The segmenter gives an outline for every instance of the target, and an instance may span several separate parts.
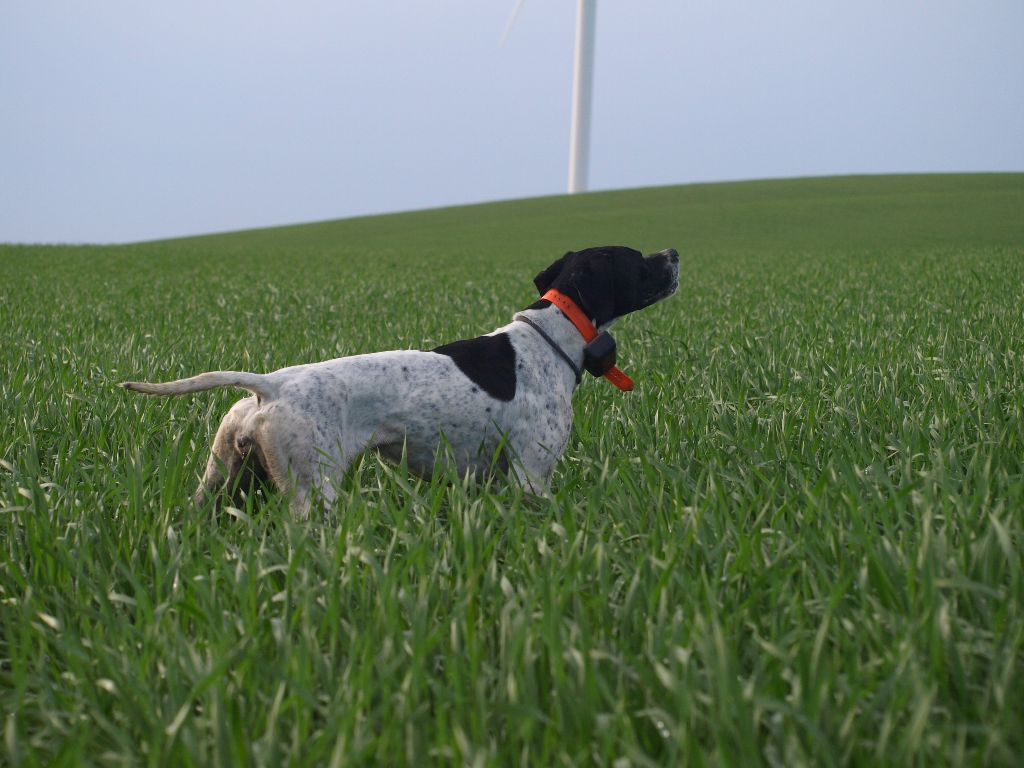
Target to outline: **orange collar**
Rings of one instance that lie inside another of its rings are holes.
[[[590,320],[574,301],[557,290],[552,288],[543,294],[541,298],[550,302],[563,312],[588,344],[598,336],[598,331]],[[614,366],[603,374],[606,379],[623,392],[633,390],[634,386],[633,380],[617,367]]]

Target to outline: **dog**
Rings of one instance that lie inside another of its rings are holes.
[[[234,505],[261,480],[290,495],[290,510],[297,519],[307,519],[315,497],[333,503],[343,474],[357,456],[371,447],[392,462],[405,459],[411,472],[430,478],[437,460],[454,464],[460,475],[486,476],[494,467],[513,477],[529,495],[546,495],[554,469],[568,442],[572,418],[571,400],[584,370],[604,376],[621,389],[632,389],[632,381],[615,366],[616,345],[606,329],[617,319],[673,295],[679,283],[679,254],[672,248],[647,256],[624,246],[607,246],[566,253],[533,279],[542,298],[515,315],[512,322],[483,336],[439,346],[429,351],[405,350],[370,353],[284,368],[265,374],[218,370],[167,383],[123,382],[122,388],[146,394],[172,396],[232,385],[253,393],[233,405],[218,428],[209,459],[194,500],[200,506],[212,497],[230,496]]]

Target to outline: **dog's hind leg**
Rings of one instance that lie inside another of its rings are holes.
[[[328,507],[337,497],[336,485],[351,462],[352,454],[343,450],[339,430],[331,430],[329,435],[312,416],[286,403],[276,402],[259,410],[249,422],[251,434],[259,449],[264,468],[276,487],[291,496],[290,507],[295,519],[307,519],[315,498],[321,499]]]
[[[248,420],[257,407],[257,397],[250,397],[236,402],[222,420],[215,437],[209,459],[202,479],[194,497],[195,505],[202,506],[210,498],[225,490],[230,494],[232,505],[241,504],[241,494],[251,492],[257,480],[266,475],[258,454],[248,434]]]

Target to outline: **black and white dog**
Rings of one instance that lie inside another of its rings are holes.
[[[602,247],[567,253],[533,279],[543,297],[515,316],[511,323],[479,338],[454,342],[429,351],[406,350],[371,353],[285,368],[266,374],[219,371],[167,383],[125,382],[123,388],[152,395],[180,395],[225,386],[241,387],[255,394],[236,403],[221,421],[195,502],[226,489],[235,499],[257,479],[267,480],[292,495],[291,507],[296,518],[307,518],[315,494],[329,504],[336,496],[336,484],[356,456],[371,447],[393,461],[405,456],[412,472],[430,477],[436,460],[454,460],[459,473],[485,474],[495,463],[518,480],[527,492],[543,494],[567,442],[572,418],[571,399],[584,368],[597,375],[604,374],[623,389],[633,386],[614,366],[614,343],[604,330],[616,319],[672,295],[678,287],[678,254],[672,248],[647,257],[626,247]]]

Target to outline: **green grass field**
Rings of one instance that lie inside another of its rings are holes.
[[[1024,174],[821,179],[665,188],[513,202],[117,247],[0,247],[0,760],[10,765],[780,765],[1015,765],[1024,746]],[[681,251],[679,295],[617,325],[621,364],[638,382],[629,396],[590,378],[575,397],[576,425],[549,500],[531,503],[507,485],[474,486],[452,476],[421,482],[369,455],[355,467],[326,521],[296,525],[281,498],[214,515],[188,503],[218,419],[240,393],[221,391],[168,400],[125,394],[114,383],[127,378],[169,379],[220,367],[259,370],[385,348],[424,348],[491,330],[535,298],[531,276],[567,250],[607,243]]]

